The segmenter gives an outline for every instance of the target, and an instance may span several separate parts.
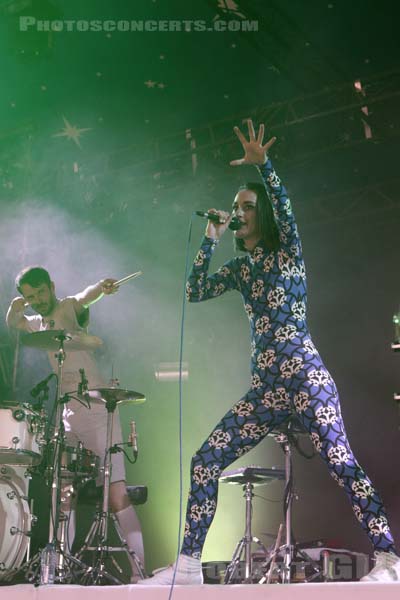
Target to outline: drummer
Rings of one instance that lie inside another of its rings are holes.
[[[106,387],[107,383],[101,375],[91,352],[102,340],[93,336],[86,337],[89,320],[89,306],[101,299],[104,295],[111,295],[118,291],[118,287],[114,285],[116,279],[104,279],[73,296],[58,299],[55,292],[55,286],[48,272],[40,266],[31,266],[23,269],[16,277],[16,288],[21,295],[13,299],[7,312],[6,321],[9,328],[23,330],[30,333],[55,329],[62,329],[73,334],[80,334],[84,343],[86,338],[87,343],[83,350],[69,351],[66,344],[66,356],[63,369],[62,394],[76,391],[81,380],[79,369],[83,369],[91,388]],[[71,399],[64,410],[63,417],[67,443],[75,445],[80,440],[86,448],[103,458],[106,442],[107,412],[103,403],[99,400],[91,400],[90,408],[75,399]],[[140,523],[126,492],[126,478],[123,453],[113,453],[110,492],[110,506],[118,520],[121,530],[130,550],[135,552],[144,565],[144,549]],[[68,518],[68,541],[71,548],[75,532],[75,508],[65,505],[61,508]],[[112,439],[114,444],[123,442],[119,419],[114,417]],[[47,353],[54,372],[58,371],[54,350]],[[25,310],[30,307],[37,315],[25,315]],[[96,483],[101,485],[101,480]]]

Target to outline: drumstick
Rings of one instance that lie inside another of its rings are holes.
[[[114,283],[113,282],[113,286],[118,286],[136,277],[137,277],[144,273],[142,271],[138,271],[125,277]]]

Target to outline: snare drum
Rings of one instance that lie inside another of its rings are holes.
[[[13,408],[0,408],[0,464],[13,465],[36,465],[40,463],[41,459],[41,450],[40,446],[43,421],[42,417],[28,408],[22,407],[15,407]]]
[[[66,446],[61,454],[61,479],[78,479],[84,481],[91,479],[95,479],[98,475],[99,469],[99,457],[79,443],[76,447],[72,446]]]
[[[22,563],[24,559],[28,545],[31,526],[31,517],[29,507],[27,500],[28,486],[28,481],[25,475],[25,467],[16,466],[14,467],[4,465],[0,467],[0,529],[1,533],[0,540],[0,579],[2,571],[19,567]]]

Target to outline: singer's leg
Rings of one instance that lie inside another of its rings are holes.
[[[200,560],[205,539],[214,517],[217,505],[220,473],[236,460],[258,445],[265,437],[270,430],[279,426],[290,415],[289,404],[289,396],[281,384],[274,386],[265,378],[265,385],[251,390],[227,412],[192,458],[191,465],[191,483],[187,505],[185,529],[181,553]]]
[[[258,375],[253,377],[254,387],[225,414],[197,452],[193,455],[191,465],[191,484],[188,498],[183,542],[177,563],[158,572],[154,577],[138,582],[142,585],[170,585],[173,579],[177,585],[196,585],[202,582],[201,554],[205,539],[214,517],[217,506],[219,477],[222,471],[261,442],[271,429],[279,426],[290,414],[289,396],[282,384],[273,385],[274,381],[270,384],[266,376],[264,386]]]
[[[314,446],[327,466],[331,475],[344,490],[349,498],[355,515],[374,547],[374,551],[395,552],[393,537],[391,533],[382,499],[365,472],[355,458],[348,441],[341,413],[339,398],[335,383],[318,357],[309,361],[310,368],[302,374],[303,382],[300,384],[300,372],[297,376],[299,381],[297,394],[293,397],[298,418],[309,433]],[[318,386],[316,382],[316,373],[318,373]]]

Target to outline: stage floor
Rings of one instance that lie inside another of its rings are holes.
[[[176,586],[173,591],[173,600],[209,600],[260,600],[266,598],[270,600],[326,600],[377,600],[382,597],[386,600],[400,600],[400,582],[394,583],[374,583],[338,582],[336,583],[303,583],[287,585],[274,584],[270,585],[213,585],[191,586]],[[7,600],[108,600],[112,596],[113,600],[168,600],[170,588],[166,586],[141,586],[137,585],[115,586],[97,586],[57,585],[36,587],[30,584],[13,585],[0,587],[0,597]]]

